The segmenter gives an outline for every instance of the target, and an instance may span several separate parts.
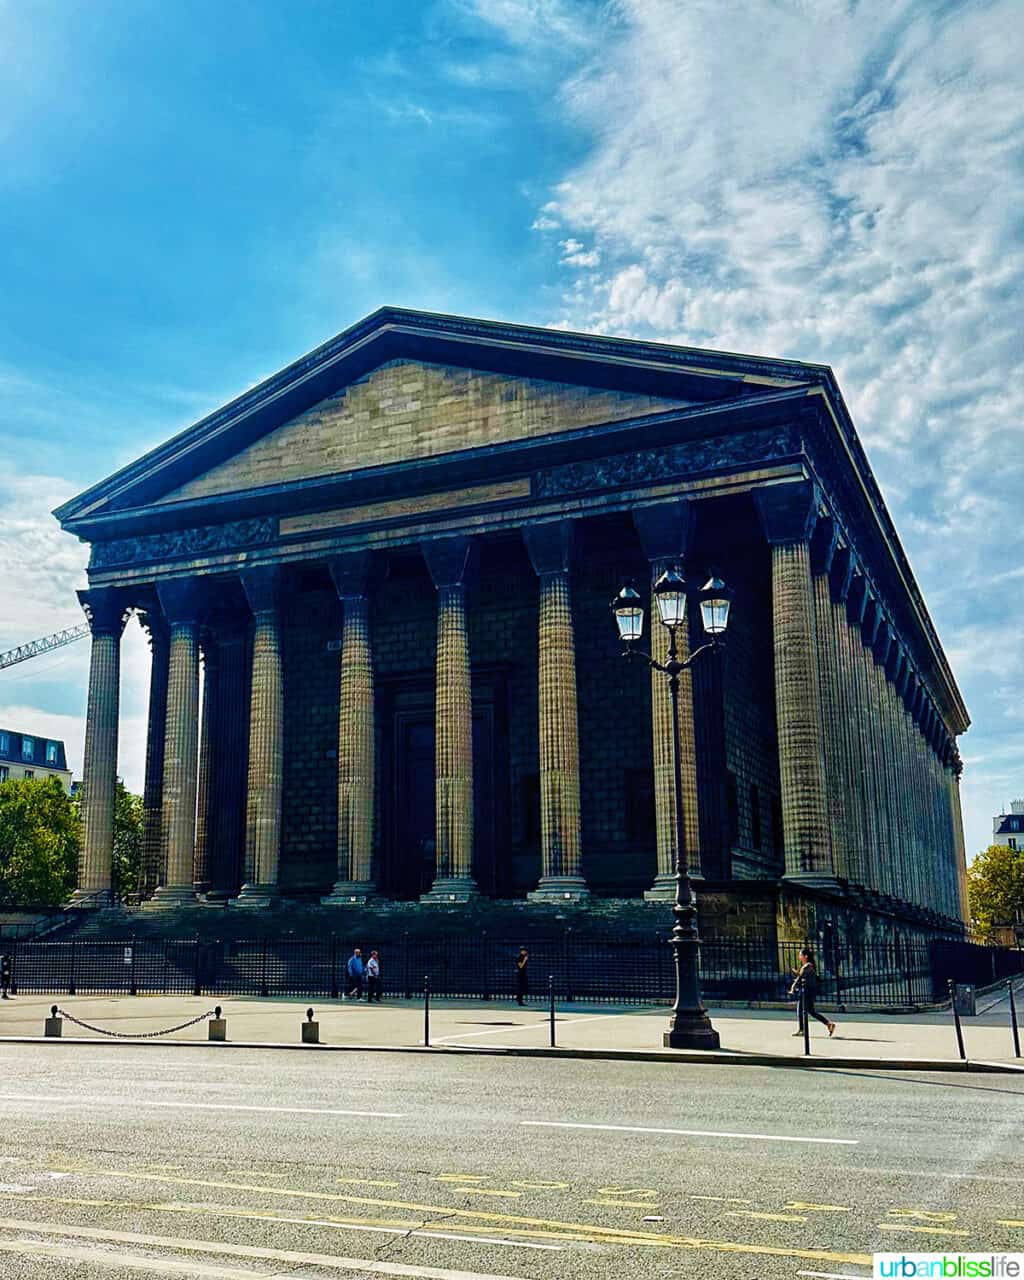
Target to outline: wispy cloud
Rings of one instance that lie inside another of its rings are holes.
[[[1024,165],[1024,88],[1019,55],[1020,8],[1013,0],[942,6],[923,0],[854,5],[838,0],[745,4],[738,0],[621,0],[604,11],[618,38],[588,45],[589,17],[566,9],[560,16],[578,28],[577,61],[559,89],[563,108],[591,140],[584,159],[566,171],[539,209],[534,229],[548,235],[570,282],[553,322],[570,327],[821,361],[836,369],[976,718],[964,752],[979,762],[964,778],[969,844],[985,843],[998,780],[987,772],[991,739],[1007,732],[1006,702],[1019,703],[1024,631],[1020,611],[1002,604],[992,579],[1011,585],[1024,571],[1024,525],[1019,516],[1024,474],[1020,435],[1024,412],[1024,238],[1018,212]],[[542,40],[543,20],[524,3],[492,19],[513,45]]]

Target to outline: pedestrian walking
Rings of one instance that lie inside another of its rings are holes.
[[[381,1002],[381,989],[379,957],[377,950],[372,950],[369,958],[366,963],[365,970],[367,989],[367,1003]]]
[[[835,1023],[816,1011],[815,1002],[817,991],[817,973],[813,953],[808,947],[799,952],[799,967],[794,981],[790,989],[790,995],[796,995],[802,989],[803,997],[801,1002],[798,996],[798,1028],[793,1036],[801,1036],[804,1031],[803,1017],[813,1017],[825,1026],[831,1038],[837,1028]]]
[[[528,953],[526,948],[521,948],[515,960],[516,968],[516,980],[517,1002],[520,1006],[524,1006],[526,997],[528,993]]]
[[[347,997],[358,1000],[362,997],[364,985],[364,966],[360,949],[356,946],[347,964],[347,974],[348,978]]]

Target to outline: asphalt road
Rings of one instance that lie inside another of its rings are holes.
[[[1024,1081],[1013,1077],[792,1070],[599,1062],[429,1058],[399,1054],[329,1054],[140,1046],[0,1046],[0,1277],[47,1277],[323,1277],[384,1275],[463,1280],[478,1276],[533,1278],[870,1276],[873,1250],[1024,1250]]]

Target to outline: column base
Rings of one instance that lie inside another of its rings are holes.
[[[783,883],[797,887],[804,887],[821,890],[826,890],[836,893],[842,892],[838,879],[830,872],[801,872],[797,873],[785,873],[783,877]]]
[[[244,884],[241,888],[237,897],[231,900],[230,907],[248,909],[265,909],[275,904],[279,898],[279,890],[277,884]]]
[[[340,880],[333,887],[330,894],[319,899],[322,905],[335,906],[363,905],[377,896],[377,887],[372,881],[362,881]]]
[[[580,902],[587,901],[591,895],[583,876],[543,876],[536,889],[526,895],[528,901],[541,903]]]
[[[719,1034],[713,1027],[706,1013],[702,1011],[697,1013],[674,1016],[670,1029],[663,1034],[663,1046],[667,1048],[695,1050],[717,1050],[721,1047]]]
[[[644,900],[654,902],[674,902],[676,890],[675,872],[657,875],[651,888],[644,892]],[[697,870],[690,869],[687,875],[692,885],[699,885],[704,879],[703,874]]]
[[[152,896],[142,904],[142,909],[149,910],[174,909],[183,906],[194,905],[197,900],[193,885],[182,885],[160,886],[156,888]]]
[[[109,888],[101,890],[85,890],[76,888],[67,904],[68,908],[83,909],[100,909],[110,906],[112,902],[112,892]]]
[[[453,903],[464,903],[477,899],[480,895],[479,889],[472,877],[437,877],[427,894],[420,896],[420,902],[425,904],[446,905]]]

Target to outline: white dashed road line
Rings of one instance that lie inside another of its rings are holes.
[[[827,1138],[754,1133],[711,1131],[588,1123],[521,1121],[522,1126],[562,1129],[584,1130],[718,1138],[829,1145],[859,1145],[859,1140],[840,1138]]]

